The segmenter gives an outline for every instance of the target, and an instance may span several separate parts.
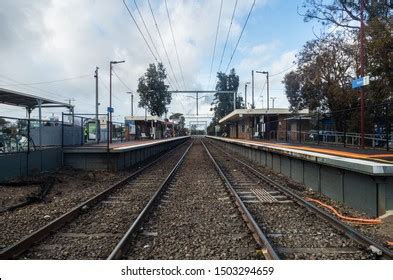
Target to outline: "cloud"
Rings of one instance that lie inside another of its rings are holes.
[[[73,98],[78,112],[94,113],[95,82],[93,77],[96,66],[100,67],[99,76],[100,112],[104,113],[109,102],[109,60],[126,60],[126,63],[114,65],[115,71],[130,88],[136,90],[138,78],[143,75],[149,63],[155,61],[121,1],[89,0],[42,0],[36,1],[14,0],[15,1],[0,1],[0,58],[3,63],[0,66],[0,85],[13,84],[19,81],[23,83],[47,81],[90,74],[91,76],[61,83],[37,85],[36,89],[25,86],[14,86],[9,88],[24,92],[62,101]],[[202,1],[168,0],[168,6],[187,90],[205,88],[208,80],[220,1],[200,0]],[[164,1],[151,0],[152,5],[174,72],[172,73],[155,27],[147,1],[137,1],[157,49],[170,75],[177,78],[178,84],[183,84],[166,12]],[[243,41],[239,46],[240,63],[235,65],[242,78],[248,76],[251,69],[269,65],[273,60],[272,70],[279,69],[291,56],[283,55],[276,61],[271,53],[279,44],[278,40],[249,46]],[[225,58],[228,58],[239,35],[245,19],[253,0],[239,1]],[[129,97],[126,93],[127,89],[113,75],[113,100],[116,116],[120,119],[129,112]],[[213,75],[218,65],[232,13],[234,1],[224,1]],[[182,94],[174,95],[170,111],[187,113],[194,112],[194,103]],[[140,27],[144,30],[141,20],[132,1],[127,2]],[[200,113],[209,113],[210,101],[201,101]],[[10,113],[10,107],[0,106],[0,112]],[[256,5],[261,8],[268,0],[259,0]],[[144,110],[137,108],[135,114],[144,114]],[[139,102],[136,96],[135,103]]]

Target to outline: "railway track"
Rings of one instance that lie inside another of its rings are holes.
[[[255,227],[260,229],[265,237],[264,243],[266,247],[263,254],[268,258],[299,259],[392,259],[392,252],[367,237],[304,199],[288,188],[273,181],[270,177],[263,174],[249,164],[235,157],[214,144],[210,141],[206,141],[206,148],[225,182],[234,191],[234,196],[240,199],[245,211],[249,211],[257,223]],[[275,255],[271,255],[273,250]]]
[[[200,140],[196,140],[182,164],[174,176],[164,187],[160,196],[153,198],[149,204],[110,255],[109,259],[259,259],[263,256],[257,252],[260,247],[245,224],[235,206],[223,182],[206,153]]]
[[[126,178],[112,185],[97,195],[90,198],[58,218],[0,252],[0,259],[12,259],[16,258],[27,259],[106,259],[129,226],[159,187],[166,180],[165,175],[170,174],[178,167],[191,146],[186,143],[166,153],[155,160],[147,164],[131,174]]]

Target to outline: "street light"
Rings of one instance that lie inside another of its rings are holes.
[[[131,92],[127,92],[125,93],[130,94],[131,100],[131,115],[133,118],[133,96],[134,98],[133,92],[129,91]]]
[[[110,61],[110,102],[108,110],[110,114],[110,121],[109,119],[110,124],[109,131],[110,135],[110,139],[109,140],[111,144],[112,142],[112,115],[113,111],[112,104],[112,70],[113,66],[111,65],[115,64],[124,63],[125,61],[123,60],[121,61]]]
[[[267,71],[256,71],[256,73],[266,74],[267,82],[267,110],[269,110],[269,72]]]
[[[247,85],[252,83],[249,82],[245,82],[245,106],[247,110]]]

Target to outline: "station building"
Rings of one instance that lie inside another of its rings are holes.
[[[125,118],[126,136],[126,140],[130,140],[155,139],[162,139],[172,137],[174,136],[174,128],[175,124],[164,119],[162,119],[157,116],[127,116]]]
[[[309,113],[308,109],[301,110],[294,117],[292,112],[284,108],[277,108],[267,109],[264,108],[260,109],[236,109],[221,119],[219,123],[229,127],[229,138],[247,139],[248,140],[261,138],[264,139],[288,139],[292,137],[301,137],[302,133],[301,132],[302,129],[306,130],[309,126],[309,119],[305,118],[301,118]]]

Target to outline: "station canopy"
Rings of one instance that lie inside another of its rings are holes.
[[[268,109],[262,108],[260,109],[237,109],[233,111],[219,120],[219,123],[223,123],[229,121],[237,121],[243,118],[244,117],[255,117],[265,115],[291,115],[295,114],[288,109],[284,108],[272,108]],[[298,114],[308,114],[310,110],[306,109],[305,109],[298,111],[297,115]]]
[[[32,109],[40,107],[40,103],[42,107],[61,107],[72,108],[73,106],[66,103],[56,101],[28,94],[14,91],[8,89],[0,88],[0,104],[4,104],[14,106],[23,107],[27,109]]]

